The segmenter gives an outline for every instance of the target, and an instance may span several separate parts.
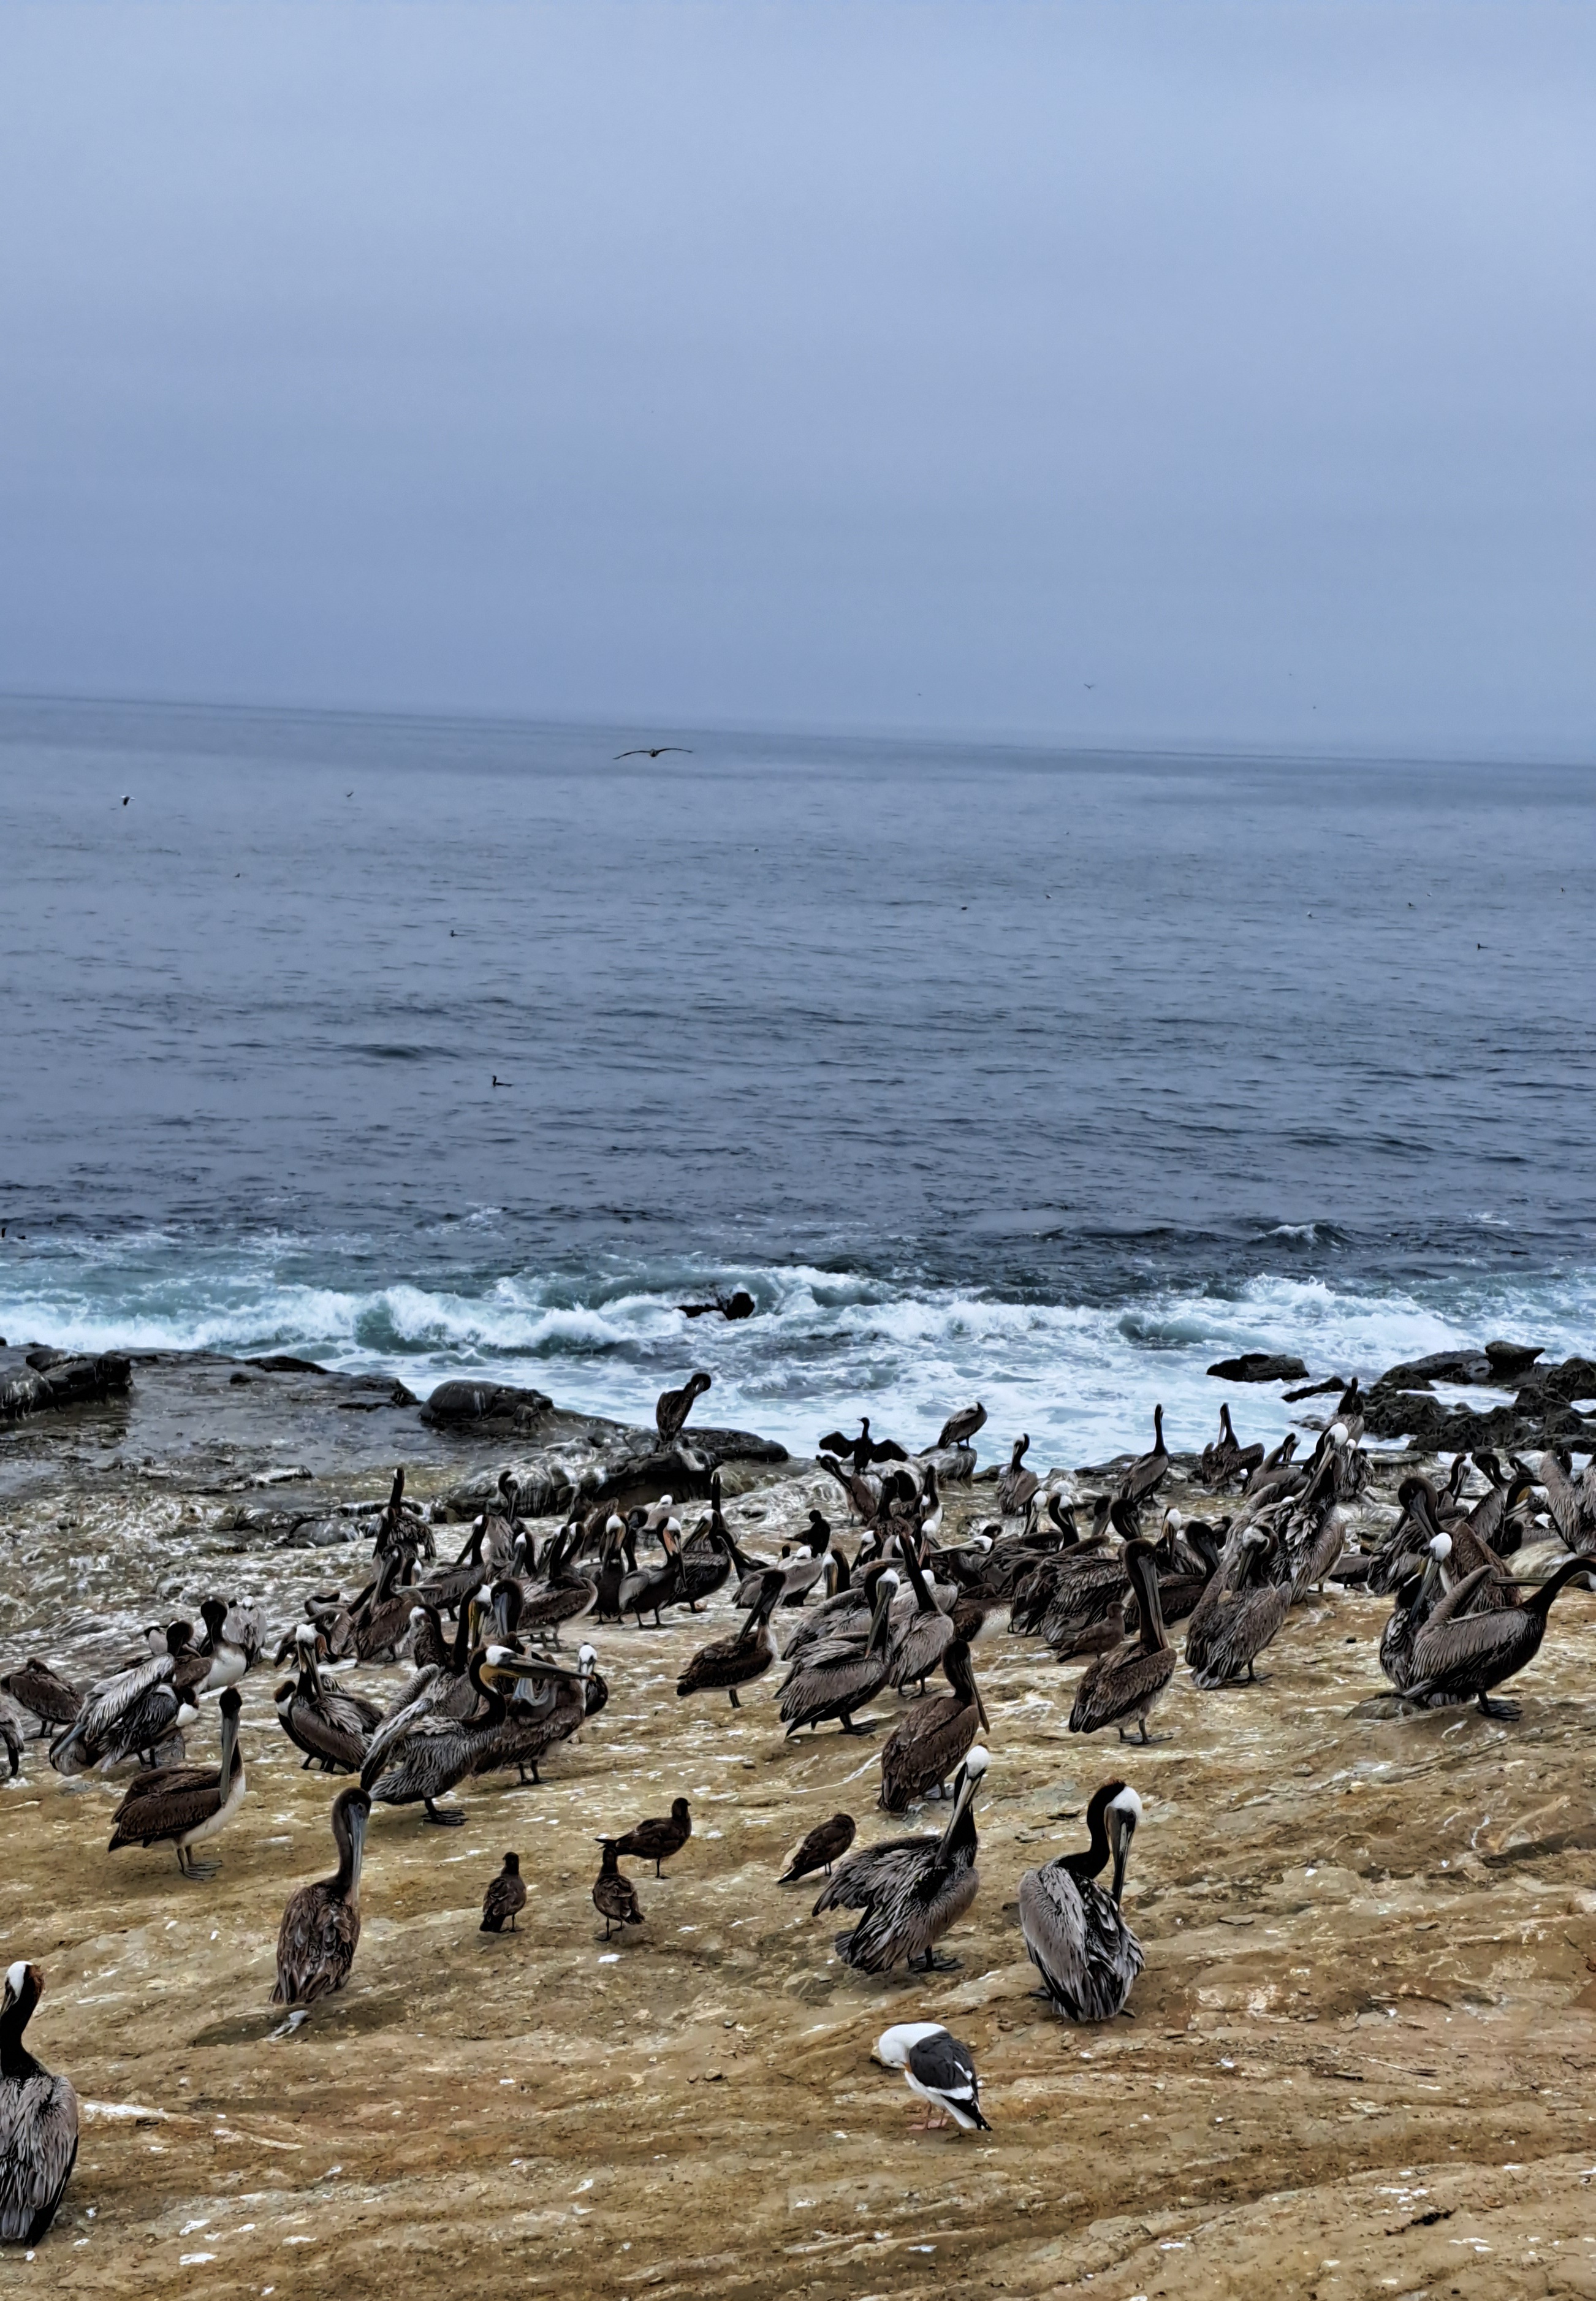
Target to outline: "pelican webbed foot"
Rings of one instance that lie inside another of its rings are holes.
[[[1521,1705],[1515,1702],[1492,1700],[1488,1694],[1481,1694],[1477,1700],[1477,1710],[1482,1716],[1505,1722],[1514,1722],[1521,1718]]]
[[[447,1827],[463,1827],[465,1820],[464,1812],[458,1810],[439,1810],[430,1798],[424,1802],[423,1821],[436,1826]]]

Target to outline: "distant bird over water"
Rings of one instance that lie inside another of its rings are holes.
[[[616,760],[636,756],[646,756],[652,759],[669,753],[681,753],[684,755],[692,755],[690,747],[665,745],[656,747],[637,747],[614,756]]]

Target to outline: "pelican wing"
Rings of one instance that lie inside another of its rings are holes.
[[[840,1863],[813,1908],[814,1916],[831,1908],[867,1910],[885,1895],[906,1889],[917,1869],[940,1845],[940,1838],[922,1835],[876,1844]]]
[[[1095,1732],[1134,1713],[1146,1700],[1160,1692],[1174,1674],[1177,1660],[1171,1647],[1147,1653],[1138,1644],[1123,1644],[1100,1655],[1084,1674],[1078,1687],[1068,1724],[1070,1732]]]
[[[130,1786],[113,1816],[114,1829],[109,1850],[134,1844],[149,1844],[159,1838],[180,1836],[213,1816],[221,1802],[222,1787],[217,1769],[176,1767],[158,1770]]]
[[[1020,1920],[1028,1955],[1040,1974],[1049,1997],[1071,2021],[1084,2021],[1110,2020],[1121,2011],[1144,1963],[1143,1951],[1110,1896],[1090,1881],[1079,1882],[1067,1869],[1053,1863],[1024,1873],[1019,1887]]]

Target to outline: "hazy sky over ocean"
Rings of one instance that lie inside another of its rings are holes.
[[[517,711],[538,715],[1048,732],[1071,740],[1216,739],[1586,751],[1595,732],[1596,10],[1563,6],[1319,6],[701,5],[29,5],[0,11],[0,688]]]

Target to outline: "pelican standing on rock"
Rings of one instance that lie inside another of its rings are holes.
[[[864,1912],[852,1931],[836,1937],[836,1946],[845,1963],[858,1972],[885,1973],[902,1958],[912,1970],[954,1970],[958,1961],[937,1958],[935,1944],[970,1906],[979,1887],[973,1803],[990,1760],[979,1744],[970,1750],[955,1784],[954,1812],[940,1837],[920,1837],[888,1841],[851,1855],[839,1869],[813,1907],[815,1916],[837,1907]]]
[[[238,1736],[241,1699],[235,1686],[228,1686],[220,1697],[221,1729],[220,1763],[215,1770],[183,1765],[157,1769],[140,1775],[129,1787],[113,1815],[114,1828],[108,1850],[171,1842],[174,1846],[180,1872],[195,1882],[213,1878],[220,1863],[196,1862],[191,1850],[194,1845],[222,1829],[240,1807],[246,1789],[245,1770]]]
[[[1109,2021],[1120,2012],[1144,1963],[1142,1947],[1122,1917],[1120,1903],[1131,1842],[1143,1809],[1135,1792],[1116,1778],[1096,1790],[1088,1806],[1089,1847],[1024,1873],[1019,1889],[1020,1922],[1029,1958],[1041,1974],[1044,1993],[1057,2010],[1074,2021]],[[1097,1881],[1113,1853],[1113,1878],[1107,1893]]]
[[[727,1691],[731,1706],[740,1707],[738,1687],[750,1683],[771,1668],[776,1657],[774,1643],[770,1627],[771,1618],[785,1590],[785,1574],[781,1569],[770,1569],[761,1577],[761,1589],[740,1633],[710,1643],[693,1654],[683,1668],[676,1686],[679,1698],[701,1691]]]
[[[885,1685],[890,1667],[889,1643],[891,1603],[898,1586],[896,1570],[889,1568],[876,1581],[870,1626],[865,1638],[843,1635],[823,1639],[806,1651],[794,1665],[781,1692],[780,1715],[788,1727],[789,1737],[805,1725],[813,1728],[830,1718],[839,1719],[843,1734],[853,1735],[871,1730],[853,1724],[853,1712],[864,1707]]]
[[[1589,1571],[1590,1560],[1583,1555],[1568,1558],[1520,1605],[1472,1615],[1466,1610],[1495,1568],[1483,1565],[1458,1584],[1439,1601],[1413,1644],[1414,1681],[1405,1691],[1405,1700],[1423,1701],[1443,1695],[1455,1702],[1473,1700],[1482,1715],[1505,1720],[1516,1720],[1521,1712],[1517,1703],[1492,1701],[1489,1691],[1528,1665],[1542,1644],[1551,1602],[1575,1576]]]
[[[44,1987],[39,1968],[19,1960],[6,1970],[0,2004],[0,2242],[34,2246],[49,2230],[72,2171],[78,2149],[79,2102],[70,2080],[45,2071],[23,2044],[23,2036]]]
[[[684,1386],[661,1393],[656,1405],[656,1427],[662,1443],[668,1448],[675,1444],[696,1402],[712,1385],[712,1377],[706,1371],[698,1370],[692,1373]]]
[[[352,1784],[339,1792],[331,1807],[330,1824],[339,1864],[333,1877],[297,1888],[285,1906],[277,1944],[277,1977],[271,2001],[279,2005],[303,2006],[341,1988],[348,1977],[361,1930],[359,1895],[365,1837],[372,1804],[364,1789]]]
[[[975,1740],[977,1730],[990,1730],[974,1679],[968,1644],[957,1638],[947,1645],[940,1661],[951,1691],[948,1695],[918,1701],[894,1730],[882,1751],[879,1804],[886,1812],[901,1812],[921,1797],[938,1797]]]
[[[1176,1656],[1168,1643],[1163,1619],[1155,1554],[1151,1545],[1139,1539],[1125,1544],[1123,1561],[1139,1603],[1139,1636],[1097,1656],[1078,1686],[1068,1725],[1071,1732],[1092,1733],[1115,1724],[1123,1742],[1126,1722],[1138,1721],[1142,1743],[1148,1743],[1147,1719],[1175,1674]]]

